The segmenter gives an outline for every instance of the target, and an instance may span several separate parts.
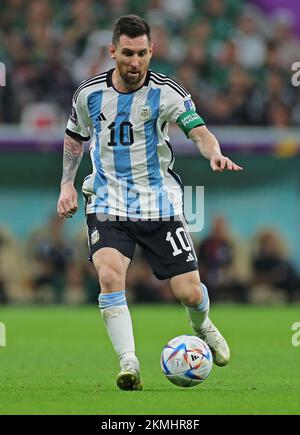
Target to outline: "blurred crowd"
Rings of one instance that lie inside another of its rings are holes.
[[[5,63],[7,71],[6,87],[0,87],[0,124],[24,122],[37,104],[46,104],[49,111],[57,116],[57,122],[63,123],[69,111],[72,94],[81,81],[113,67],[113,63],[108,55],[107,47],[111,39],[112,25],[119,16],[129,13],[138,13],[145,17],[151,25],[154,45],[154,53],[151,68],[176,79],[191,92],[199,112],[209,124],[222,125],[255,125],[285,127],[300,125],[300,88],[291,86],[292,63],[299,61],[300,41],[294,30],[294,17],[290,11],[282,9],[270,17],[265,16],[261,10],[245,0],[64,0],[2,0],[0,18],[0,61]]]
[[[23,244],[4,229],[0,229],[0,304],[24,302],[33,303],[67,303],[72,304],[95,303],[100,289],[98,279],[92,263],[88,261],[88,250],[85,230],[70,239],[66,237],[62,220],[53,214],[45,227],[35,230]],[[215,301],[247,303],[288,303],[300,301],[300,277],[291,261],[282,237],[274,230],[270,228],[261,230],[249,241],[244,241],[233,234],[224,216],[215,216],[209,234],[204,238],[194,242],[198,255],[200,275],[203,282],[208,286],[211,300]],[[141,251],[138,247],[135,253],[134,260],[129,267],[126,284],[128,300],[139,303],[175,302],[168,280],[159,281],[153,274]]]

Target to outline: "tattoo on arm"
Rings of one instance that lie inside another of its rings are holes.
[[[65,135],[64,142],[63,165],[63,172],[62,176],[61,185],[70,182],[74,182],[77,170],[83,156],[83,146],[82,141],[73,138],[68,135]]]

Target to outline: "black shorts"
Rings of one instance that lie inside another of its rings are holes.
[[[122,220],[122,218],[113,217],[113,219],[108,219],[107,215],[94,214],[87,214],[88,238],[90,253],[90,261],[95,252],[104,247],[110,247],[116,249],[125,256],[132,260],[136,244],[140,245],[155,275],[159,279],[165,279],[191,271],[198,270],[198,265],[196,256],[192,241],[189,234],[186,222],[183,216],[176,216],[166,219],[154,221],[140,220]]]

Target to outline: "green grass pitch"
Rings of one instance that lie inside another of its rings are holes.
[[[227,339],[232,350],[232,361],[227,367],[221,368],[215,366],[207,380],[200,386],[185,389],[173,386],[160,371],[160,352],[168,340],[178,335],[192,332],[186,321],[184,309],[180,305],[168,306],[142,306],[134,305],[130,307],[134,324],[137,352],[141,362],[144,391],[119,391],[114,383],[118,369],[118,362],[110,344],[96,305],[92,307],[0,307],[0,321],[6,324],[7,338],[7,347],[0,347],[0,414],[154,414],[190,414],[194,415],[209,414],[300,414],[300,347],[292,347],[292,323],[300,321],[300,306],[257,307],[233,305],[213,305],[210,315]]]

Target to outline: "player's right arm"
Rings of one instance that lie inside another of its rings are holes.
[[[81,93],[77,91],[75,91],[73,98],[71,114],[68,122],[66,132],[64,139],[63,164],[63,172],[61,182],[61,190],[57,205],[57,209],[58,215],[62,218],[70,218],[78,209],[78,196],[74,184],[75,177],[84,152],[84,147],[83,142],[90,139],[90,121],[88,117],[85,103]]]
[[[76,189],[74,187],[74,181],[80,163],[83,156],[84,148],[83,143],[80,139],[72,137],[65,133],[64,141],[63,164],[63,171],[61,183],[61,190],[57,205],[57,212],[61,218],[70,218],[78,209],[78,197]]]

